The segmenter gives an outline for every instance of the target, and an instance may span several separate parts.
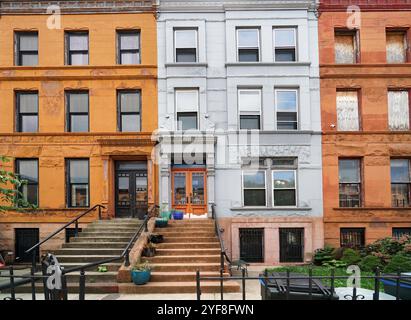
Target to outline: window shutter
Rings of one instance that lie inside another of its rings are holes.
[[[261,90],[239,90],[238,96],[239,102],[238,100],[239,111],[241,112],[260,113],[261,107]]]

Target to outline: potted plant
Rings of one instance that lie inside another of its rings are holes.
[[[163,235],[155,233],[151,233],[153,234],[150,234],[149,239],[150,242],[156,244],[164,242],[164,238]]]
[[[153,257],[155,255],[156,251],[156,245],[154,243],[148,242],[143,249],[142,254],[144,256],[149,257]]]
[[[184,216],[184,212],[180,211],[174,211],[173,214],[173,219],[176,220],[183,220]]]
[[[145,284],[150,281],[151,275],[151,269],[147,261],[143,263],[135,265],[131,271],[131,275],[133,283],[137,285],[141,285]]]

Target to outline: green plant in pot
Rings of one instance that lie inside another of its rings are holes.
[[[148,242],[143,249],[142,255],[146,257],[151,257],[155,256],[156,252],[156,245],[154,243]]]
[[[137,264],[132,268],[131,273],[131,277],[134,284],[139,285],[143,285],[150,281],[151,275],[151,268],[147,261],[144,262],[139,264]]]

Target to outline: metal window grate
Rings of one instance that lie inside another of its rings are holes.
[[[264,228],[242,228],[239,230],[240,242],[240,259],[249,262],[264,262]]]
[[[341,247],[345,247],[358,248],[364,247],[365,243],[365,229],[363,228],[341,228],[340,231],[340,243]]]
[[[304,228],[280,228],[279,233],[280,231],[280,262],[303,262],[304,254]]]

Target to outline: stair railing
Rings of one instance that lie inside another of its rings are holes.
[[[98,204],[87,210],[68,222],[64,225],[48,236],[44,239],[39,242],[29,249],[25,251],[25,255],[32,254],[32,268],[36,268],[37,253],[40,253],[40,249],[41,245],[48,241],[56,235],[58,234],[67,228],[74,223],[75,225],[75,237],[79,236],[78,235],[79,230],[78,223],[79,219],[80,219],[85,216],[96,210],[98,210],[98,217],[100,221],[102,216],[101,214],[103,208],[105,208],[102,204]]]

